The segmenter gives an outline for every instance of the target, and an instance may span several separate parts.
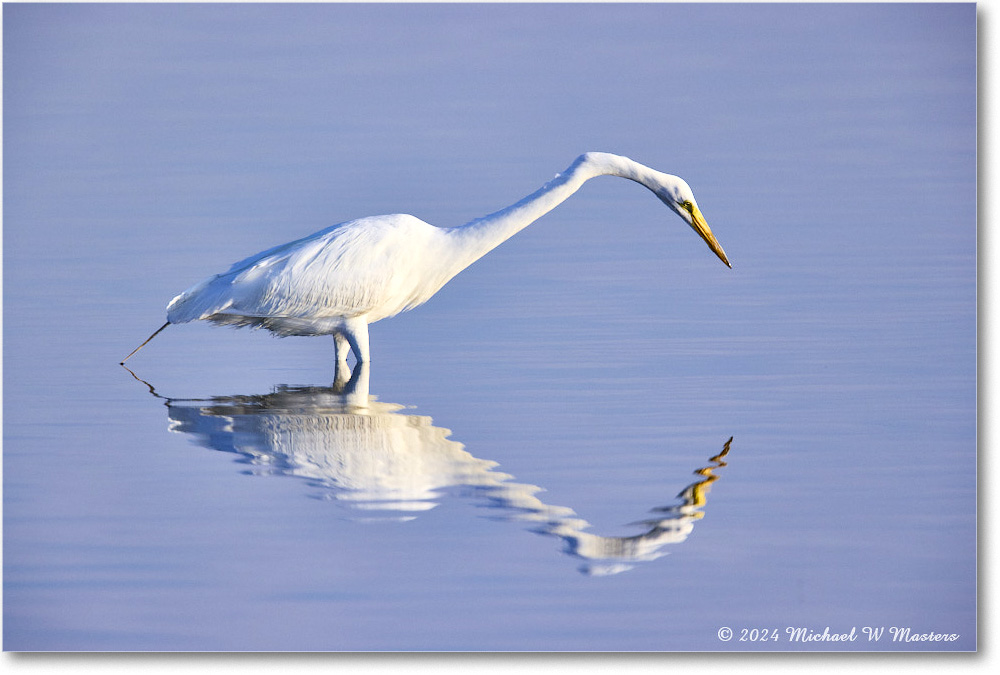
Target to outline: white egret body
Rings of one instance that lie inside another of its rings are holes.
[[[168,325],[204,319],[222,325],[263,327],[280,336],[333,334],[338,362],[345,362],[350,350],[359,362],[370,362],[368,325],[424,303],[459,272],[570,197],[585,181],[604,174],[628,178],[648,188],[696,231],[727,266],[732,266],[701,214],[690,187],[680,178],[659,172],[619,155],[592,152],[579,156],[569,168],[533,194],[504,209],[456,228],[438,228],[407,214],[367,217],[332,226],[307,237],[266,250],[234,264],[227,272],[210,277],[174,298],[167,307],[167,322],[124,360],[131,356]]]

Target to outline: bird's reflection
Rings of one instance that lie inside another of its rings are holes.
[[[568,507],[545,504],[536,496],[543,488],[514,481],[512,476],[496,470],[497,463],[472,456],[460,442],[449,439],[450,430],[434,426],[430,417],[401,412],[405,406],[379,402],[369,394],[369,366],[361,363],[352,371],[342,368],[333,387],[304,387],[281,385],[267,395],[229,396],[198,400],[172,399],[160,396],[148,383],[151,393],[167,401],[171,431],[193,435],[205,447],[239,454],[254,474],[297,476],[320,488],[323,497],[344,503],[355,519],[406,520],[436,506],[446,490],[455,489],[494,509],[491,513],[503,519],[526,523],[531,531],[563,540],[565,552],[582,560],[581,571],[587,574],[614,574],[666,554],[664,547],[684,541],[702,516],[707,494],[730,449],[731,437],[707,465],[695,471],[698,479],[683,489],[674,504],[651,509],[654,516],[632,524],[643,529],[634,536],[602,536],[585,531],[591,526]]]

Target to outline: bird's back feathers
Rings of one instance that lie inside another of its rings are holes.
[[[173,299],[167,308],[170,323],[207,319],[224,325],[265,327],[280,335],[313,335],[330,333],[345,318],[366,316],[369,323],[394,315],[428,300],[453,274],[447,268],[448,238],[445,231],[405,214],[364,218],[336,225],[304,238],[266,250],[236,263],[226,272],[204,280]],[[438,276],[416,273],[437,262],[442,270]]]

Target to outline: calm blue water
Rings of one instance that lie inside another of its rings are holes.
[[[4,5],[4,22],[4,650],[971,650],[976,648],[976,7],[953,5],[335,6]],[[164,321],[164,306],[178,291],[256,251],[357,216],[404,211],[440,225],[458,225],[526,196],[588,149],[620,153],[687,179],[735,268],[728,271],[676,217],[635,184],[604,177],[463,273],[424,307],[372,327],[373,367],[347,382],[334,371],[332,341],[190,325],[167,329],[122,369],[117,362]],[[894,642],[892,628],[957,636],[948,642]],[[789,631],[856,635],[852,642],[793,641]]]

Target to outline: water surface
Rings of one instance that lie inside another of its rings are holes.
[[[968,650],[976,648],[976,264],[975,9],[973,5],[393,6],[4,5],[4,649],[19,650]],[[236,260],[346,219],[404,211],[441,226],[457,225],[526,196],[588,149],[616,152],[687,179],[735,268],[728,271],[685,225],[640,187],[610,177],[592,181],[569,201],[458,276],[425,306],[372,327],[371,371],[336,373],[331,341],[189,325],[170,327],[121,369],[119,360],[160,324],[169,298]],[[787,628],[826,629],[859,637],[840,643],[791,641]],[[951,642],[893,642],[890,628],[958,636]],[[886,629],[881,640],[868,640],[864,627]]]

